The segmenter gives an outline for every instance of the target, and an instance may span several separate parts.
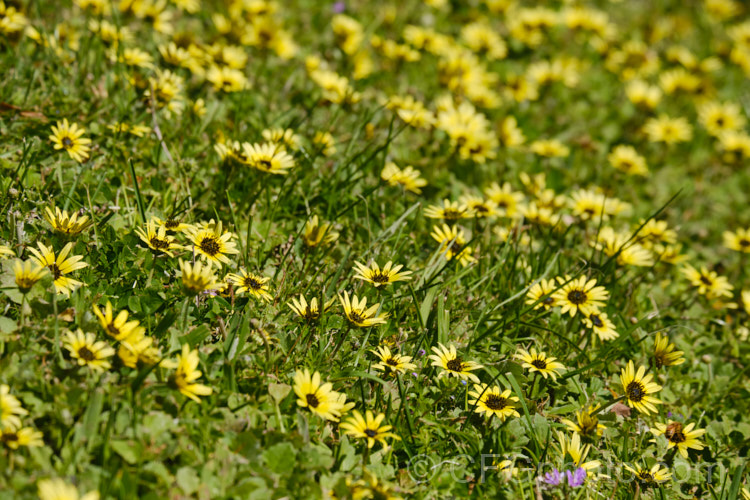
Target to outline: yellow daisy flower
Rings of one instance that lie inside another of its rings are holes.
[[[376,315],[381,303],[376,303],[367,309],[367,298],[358,299],[356,295],[352,295],[351,302],[349,298],[348,292],[344,291],[342,295],[338,295],[346,316],[349,321],[356,326],[361,327],[368,327],[379,324],[385,324],[388,317],[388,313],[384,313],[380,315]]]
[[[37,262],[16,260],[13,267],[15,282],[20,292],[24,294],[28,293],[33,287],[38,282],[49,272],[48,268],[39,265]]]
[[[555,380],[559,374],[558,371],[565,369],[564,365],[556,361],[556,357],[549,357],[543,352],[537,352],[535,348],[531,348],[530,352],[520,348],[519,351],[514,357],[522,361],[521,366],[528,369],[531,372],[539,372],[545,379],[549,377]]]
[[[646,414],[653,412],[657,412],[655,405],[663,403],[660,400],[650,395],[660,391],[662,387],[652,381],[653,375],[651,374],[646,375],[646,368],[641,365],[636,373],[633,361],[629,361],[627,367],[622,369],[620,380],[625,392],[625,397],[628,405]]]
[[[485,384],[475,384],[474,389],[468,393],[469,397],[468,404],[475,405],[474,412],[481,414],[485,414],[488,418],[494,415],[502,421],[509,417],[521,417],[513,404],[520,399],[511,395],[511,390],[507,389],[501,392],[498,386],[489,387]]]
[[[381,178],[391,186],[402,186],[405,190],[410,191],[416,194],[421,194],[421,188],[427,185],[427,181],[421,177],[421,172],[415,169],[411,166],[407,166],[402,169],[392,162],[387,162],[381,173]]]
[[[231,261],[227,255],[238,254],[239,251],[232,239],[234,235],[230,231],[224,232],[221,220],[216,224],[211,220],[207,224],[194,228],[191,235],[191,241],[196,252],[202,256],[208,262],[216,263],[220,268],[222,264],[229,264]]]
[[[53,249],[46,247],[42,242],[38,243],[39,250],[29,247],[29,251],[34,255],[33,259],[42,267],[47,267],[53,276],[55,289],[58,294],[69,296],[72,290],[83,283],[65,276],[74,271],[87,267],[88,263],[82,262],[83,256],[68,256],[74,245],[73,241],[66,244],[56,258]]]
[[[354,277],[370,283],[377,287],[387,285],[397,281],[405,281],[411,279],[411,271],[398,272],[403,268],[403,265],[392,266],[392,261],[388,261],[381,270],[378,264],[373,261],[367,267],[359,262],[355,262],[356,273]]]
[[[435,226],[431,234],[432,238],[440,243],[440,252],[444,254],[445,258],[449,261],[456,257],[463,267],[476,260],[473,256],[471,247],[465,246],[467,242],[465,238],[463,229],[454,226],[452,227],[444,223],[442,226]]]
[[[746,253],[750,253],[750,229],[739,228],[734,232],[726,231],[723,233],[724,245],[726,248],[740,252]]]
[[[635,475],[635,479],[641,484],[645,486],[653,486],[668,481],[671,477],[671,473],[666,467],[662,468],[658,462],[650,469],[644,468],[637,465],[631,468],[628,464],[623,464],[624,467]]]
[[[392,353],[387,346],[380,346],[375,350],[370,350],[379,358],[379,362],[372,366],[375,370],[382,371],[387,374],[403,372],[416,369],[416,365],[411,362],[412,358],[413,357]]]
[[[679,365],[685,362],[685,358],[683,356],[684,352],[675,350],[675,344],[669,342],[669,340],[667,336],[657,332],[654,341],[654,350],[653,359],[655,368],[660,368],[663,366],[672,366]]]
[[[161,225],[153,219],[146,223],[146,228],[136,228],[135,231],[139,238],[153,251],[159,253],[163,253],[171,257],[175,257],[172,251],[184,248],[175,241],[174,237],[167,235],[167,229],[165,225]]]
[[[224,285],[218,281],[214,274],[210,263],[203,263],[199,261],[194,264],[179,259],[179,265],[181,272],[181,279],[183,289],[187,295],[193,296],[205,291],[221,289]]]
[[[388,446],[386,439],[389,438],[400,440],[401,438],[391,432],[392,426],[388,425],[380,425],[386,416],[382,413],[375,417],[371,411],[367,410],[364,418],[356,409],[350,418],[346,421],[340,424],[340,428],[344,430],[346,434],[356,438],[366,439],[367,443],[367,447],[372,448],[376,441],[381,443],[384,447]]]
[[[28,427],[15,429],[11,428],[6,428],[0,429],[0,443],[13,450],[17,450],[20,446],[31,447],[39,447],[44,446],[42,439],[43,433]]]
[[[53,134],[48,137],[54,144],[54,149],[59,150],[65,150],[71,158],[80,163],[82,163],[88,159],[90,151],[89,145],[92,140],[82,137],[86,130],[74,123],[71,125],[66,118],[62,121],[58,121],[56,125],[51,128]]]
[[[137,320],[128,321],[129,314],[127,310],[121,310],[115,318],[111,302],[107,301],[103,311],[96,305],[93,306],[93,311],[106,333],[118,341],[122,341],[132,337],[137,337],[142,336],[145,332],[145,328],[140,326],[140,322]]]
[[[10,387],[4,384],[0,384],[0,428],[11,429],[17,429],[21,427],[22,423],[20,417],[28,414],[28,411],[23,408],[20,401],[14,396],[10,394]]]
[[[607,314],[603,312],[594,312],[583,318],[584,324],[589,328],[591,328],[599,337],[603,341],[613,340],[619,336],[612,321],[609,319]]]
[[[469,380],[477,384],[480,382],[479,378],[474,374],[470,372],[484,367],[474,361],[465,361],[458,355],[454,344],[447,347],[438,342],[438,346],[433,346],[431,349],[435,354],[427,356],[433,361],[431,365],[444,369],[438,374],[438,378],[445,376],[453,376],[465,380]]]
[[[335,231],[330,223],[323,223],[319,222],[318,216],[314,215],[308,222],[307,220],[302,237],[304,244],[309,247],[316,247],[322,244],[329,244],[334,242],[339,238],[339,233]]]
[[[235,290],[237,294],[246,293],[263,300],[267,302],[272,302],[273,298],[269,292],[269,287],[267,283],[271,278],[261,276],[248,272],[241,268],[238,274],[232,273],[228,274],[226,279],[235,285]]]
[[[243,150],[246,157],[245,164],[263,172],[284,175],[288,173],[288,170],[295,166],[294,160],[283,148],[271,143],[255,144],[243,143]]]
[[[656,436],[663,435],[668,439],[668,450],[676,446],[683,458],[688,459],[688,449],[702,450],[704,447],[698,438],[706,433],[705,429],[695,429],[695,423],[691,423],[686,426],[679,422],[668,420],[667,424],[661,423],[656,423],[654,428],[651,428],[651,432]]]
[[[181,354],[177,354],[177,365],[175,373],[170,376],[169,381],[178,391],[187,397],[197,402],[201,402],[199,396],[207,396],[212,394],[212,388],[195,382],[198,379],[202,376],[202,372],[197,369],[199,362],[199,355],[197,349],[191,350],[189,344],[183,344]]]
[[[576,421],[574,422],[568,419],[561,419],[561,423],[573,432],[585,437],[591,437],[595,435],[600,436],[606,427],[600,423],[596,415],[601,405],[597,404],[595,405],[586,407],[575,412]]]
[[[564,278],[558,277],[557,280],[561,287],[552,295],[556,302],[561,305],[561,314],[569,313],[573,317],[579,312],[585,316],[599,312],[599,307],[602,307],[609,298],[609,292],[602,286],[596,286],[597,281],[594,279],[588,280],[584,275],[574,280],[567,276]]]
[[[94,370],[102,372],[109,369],[111,365],[107,358],[111,357],[115,352],[113,348],[103,341],[96,341],[96,336],[92,333],[85,333],[78,329],[75,333],[70,331],[66,332],[63,344],[65,348],[69,351],[71,357],[76,360],[79,366],[88,366]]]
[[[321,383],[321,378],[320,373],[316,371],[311,375],[306,367],[304,371],[298,370],[295,372],[293,389],[298,398],[297,403],[301,408],[306,408],[313,413],[327,420],[338,421],[340,417],[354,405],[353,403],[346,403],[346,396],[337,392],[332,390],[332,383]]]
[[[78,214],[74,213],[70,217],[66,211],[61,211],[58,207],[54,207],[54,213],[49,207],[45,207],[45,218],[53,229],[60,233],[68,235],[77,235],[90,224],[88,216],[83,216],[79,218]]]

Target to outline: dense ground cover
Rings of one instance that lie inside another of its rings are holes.
[[[68,500],[100,498],[437,498],[466,496],[508,498],[748,498],[745,463],[750,443],[748,360],[750,193],[747,77],[750,73],[750,23],[742,4],[733,0],[556,2],[415,0],[378,2],[149,0],[0,1],[0,265],[0,497]]]

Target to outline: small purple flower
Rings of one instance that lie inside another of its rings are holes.
[[[332,9],[333,13],[338,14],[343,13],[346,9],[346,5],[344,1],[337,1],[339,2],[335,2],[332,6]]]
[[[587,474],[585,469],[581,468],[577,468],[574,472],[566,471],[568,485],[574,488],[580,487],[584,484]]]
[[[418,374],[416,372],[412,372],[412,376],[416,378],[418,377]]]
[[[547,484],[553,486],[558,486],[563,480],[563,476],[555,467],[551,472],[545,473],[543,481]]]
[[[462,385],[467,385],[467,381],[465,380],[461,380]]]
[[[420,349],[418,352],[418,355],[423,356],[427,353],[426,352],[424,349]]]

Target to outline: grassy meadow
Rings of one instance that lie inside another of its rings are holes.
[[[527,1],[489,0],[320,1],[316,0],[0,0],[0,483],[0,498],[45,500],[341,498],[676,499],[750,500],[750,367],[750,169],[750,21],[748,5],[736,0]]]

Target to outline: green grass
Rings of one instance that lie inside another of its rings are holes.
[[[0,498],[36,498],[39,481],[58,477],[81,492],[98,491],[102,498],[383,498],[387,495],[421,498],[740,498],[750,440],[748,360],[747,259],[724,245],[722,233],[749,227],[747,157],[731,162],[697,113],[705,101],[737,104],[741,117],[748,118],[747,75],[729,54],[749,48],[731,38],[733,27],[747,20],[743,11],[723,20],[710,16],[703,2],[587,2],[615,26],[607,53],[597,51],[597,36],[559,23],[543,31],[539,46],[528,46],[512,28],[522,12],[490,12],[486,2],[450,2],[438,9],[421,2],[347,2],[345,14],[359,21],[363,38],[359,51],[372,58],[373,72],[357,79],[358,55],[345,53],[331,26],[333,4],[309,1],[279,2],[276,13],[252,16],[229,2],[206,2],[192,15],[167,2],[172,33],[161,32],[137,10],[148,3],[138,0],[130,11],[113,3],[103,15],[65,3],[7,1],[0,17],[0,242],[16,254],[0,261],[0,380],[28,413],[19,415],[22,427],[43,433],[37,446],[13,446],[17,425],[0,413]],[[238,250],[224,266],[211,268],[219,280],[242,269],[269,278],[269,302],[231,289],[186,298],[178,261],[201,261],[186,234],[174,235],[184,247],[172,257],[150,250],[135,232],[154,217],[192,224],[220,220]],[[441,221],[425,216],[425,208],[509,182],[527,205],[537,198],[521,177],[544,173],[546,185],[562,202],[551,210],[552,223],[536,223],[527,213],[458,220],[475,261],[466,266],[447,259],[430,233]],[[406,45],[410,24],[433,29],[457,47],[463,27],[482,19],[507,43],[507,57],[492,61],[480,52],[464,69],[474,75],[480,67],[497,80],[453,86],[445,67],[470,59],[417,47],[419,61],[396,61],[369,44],[371,34]],[[715,56],[722,64],[715,70],[684,69],[711,91],[708,100],[688,91],[665,93],[653,111],[634,105],[625,94],[624,70],[610,64],[629,40],[642,40],[660,64],[642,78],[657,87],[667,71],[683,67],[669,57],[671,46],[682,45],[700,61]],[[520,146],[490,145],[491,159],[465,158],[449,124],[411,126],[384,103],[389,96],[412,96],[435,115],[446,102],[469,103],[487,121],[463,135],[465,140],[500,136],[503,119],[514,117],[527,140]],[[350,401],[358,412],[382,413],[397,437],[366,451],[366,443],[297,404],[293,377],[307,367]],[[554,291],[583,276],[607,288],[606,312],[619,336],[603,342],[581,319],[527,300],[527,293],[538,281],[559,278]],[[485,384],[511,390],[519,417],[485,419],[474,411],[469,383],[447,376],[427,358],[438,344],[455,345],[461,357],[483,365],[473,373]],[[576,469],[559,448],[558,435],[573,436],[561,421],[596,403],[603,434],[584,436],[589,460],[601,461],[580,489],[543,484],[544,473]],[[12,268],[42,242],[57,253],[70,241],[87,266],[68,275],[81,282],[68,297],[56,293],[49,274],[23,295]],[[286,175],[272,175],[238,161],[221,159],[214,145],[231,141],[263,143],[263,129],[292,129],[301,145],[288,151],[295,163]],[[107,303],[138,321],[159,351],[154,360],[128,367],[92,310]],[[575,57],[581,64],[576,85],[540,84],[538,99],[517,102],[505,92],[510,75],[524,75],[532,63]],[[647,220],[663,221],[675,232],[685,263],[669,264],[649,247],[652,263],[640,267],[623,263],[629,245],[642,242]],[[661,388],[656,414],[625,410],[619,374],[629,361],[648,368]],[[102,373],[76,363],[62,341],[78,328],[116,349]],[[175,369],[156,360],[176,360],[184,344],[199,354],[200,383],[213,391],[195,402],[175,389]],[[212,53],[222,45],[234,46],[249,59],[237,66],[248,82],[243,91],[223,92],[205,78],[210,66],[232,63]],[[702,448],[683,458],[648,430],[670,419],[705,430]],[[64,118],[85,128],[92,152],[83,164],[53,148],[51,127]],[[331,102],[310,74],[308,56],[318,56],[327,68],[346,77],[359,102]],[[649,140],[642,128],[651,116],[684,117],[692,127],[692,139],[671,145]],[[345,290],[389,313],[385,324],[362,328],[350,325],[338,297]],[[412,278],[379,288],[355,278],[354,261],[402,264]],[[574,210],[572,195],[583,188],[630,205],[623,213],[587,218]],[[699,293],[681,271],[685,264],[714,271],[733,287],[722,299]],[[164,68],[183,78],[177,113],[146,97]],[[617,144],[632,145],[649,165],[648,178],[615,170],[606,157]],[[380,174],[390,161],[419,170],[426,183],[419,195],[383,181]],[[529,373],[515,354],[533,347],[565,365],[556,380]],[[91,223],[78,235],[61,235],[43,218],[47,207],[87,216]],[[373,369],[379,345],[411,358],[416,367],[396,376]],[[684,354],[684,364],[654,367],[654,338],[660,332]],[[303,322],[287,305],[300,296],[334,304],[315,322]],[[659,462],[673,478],[650,488],[636,482],[623,465],[650,467]],[[315,215],[339,236],[334,242],[308,247],[306,224]],[[193,44],[191,68],[169,65],[158,49],[171,41],[186,49]],[[134,34],[114,48],[88,26],[105,20]],[[546,158],[530,152],[533,141],[552,137],[571,149],[568,157]],[[608,254],[593,244],[611,228],[626,235],[627,244]],[[13,6],[37,32],[16,33],[3,22]],[[153,64],[138,68],[119,61],[133,47],[150,54]],[[317,132],[331,132],[337,152],[328,155],[313,140]],[[119,122],[151,128],[141,137],[107,128]],[[273,26],[267,46],[246,35]],[[295,45],[289,58],[275,43],[288,35]],[[229,33],[216,28],[216,13],[231,19]],[[478,89],[499,99],[488,107],[473,93]],[[514,462],[515,476],[496,469],[505,458]],[[564,2],[550,2],[551,12],[564,12]],[[206,113],[193,109],[200,98]]]

